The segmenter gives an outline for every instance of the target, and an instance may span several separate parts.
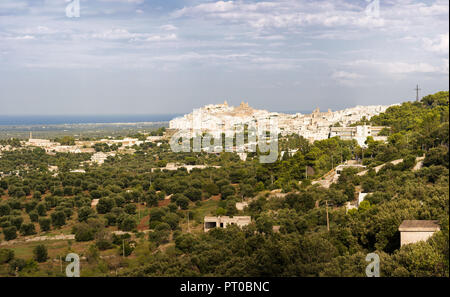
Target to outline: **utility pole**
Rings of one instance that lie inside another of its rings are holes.
[[[326,212],[327,226],[327,230],[329,233],[329,222],[328,207],[328,202],[326,199],[325,203],[326,201]]]
[[[190,233],[189,224],[189,209],[187,212],[187,232]]]
[[[125,258],[125,250],[124,241],[125,241],[123,238],[123,258]]]
[[[60,270],[62,274],[62,262],[61,255],[59,256],[60,260]]]
[[[414,89],[416,92],[416,100],[418,103],[419,99],[419,91],[421,90],[418,85],[419,84],[417,84],[415,89]]]
[[[140,196],[139,194],[138,201],[138,205],[137,203],[138,211],[138,215],[139,223],[141,218],[140,211]]]

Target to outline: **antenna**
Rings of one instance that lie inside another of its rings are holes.
[[[415,89],[414,89],[416,92],[416,101],[419,101],[419,91],[422,89],[420,89],[418,84],[417,84]]]

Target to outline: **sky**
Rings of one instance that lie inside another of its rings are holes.
[[[419,84],[421,96],[449,88],[449,0],[424,1],[398,0],[321,1],[299,0],[260,1],[252,0],[223,1],[177,0],[80,0],[80,17],[68,17],[65,8],[76,0],[0,0],[0,115],[101,114],[158,114],[187,113],[200,106],[221,103],[226,100],[233,106],[245,101],[255,108],[273,111],[310,111],[316,108],[337,110],[358,105],[392,104],[415,99],[415,86]]]

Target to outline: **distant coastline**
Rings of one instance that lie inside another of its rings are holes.
[[[163,122],[167,122],[174,118],[183,115],[181,114],[149,114],[147,115],[0,115],[0,126],[18,126],[41,125],[53,125],[76,124],[102,124],[125,123],[140,123]]]

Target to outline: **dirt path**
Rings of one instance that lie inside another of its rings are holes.
[[[2,242],[1,241],[0,246],[6,246],[13,245],[17,243],[32,242],[44,241],[53,240],[73,240],[75,239],[75,235],[71,234],[67,235],[61,234],[62,235],[50,236],[42,236],[26,237],[21,239],[17,239],[9,241]]]
[[[148,224],[150,216],[151,215],[146,215],[148,216],[143,217],[139,223],[137,227],[138,232],[139,231],[142,231],[146,229],[147,227],[148,229]]]

